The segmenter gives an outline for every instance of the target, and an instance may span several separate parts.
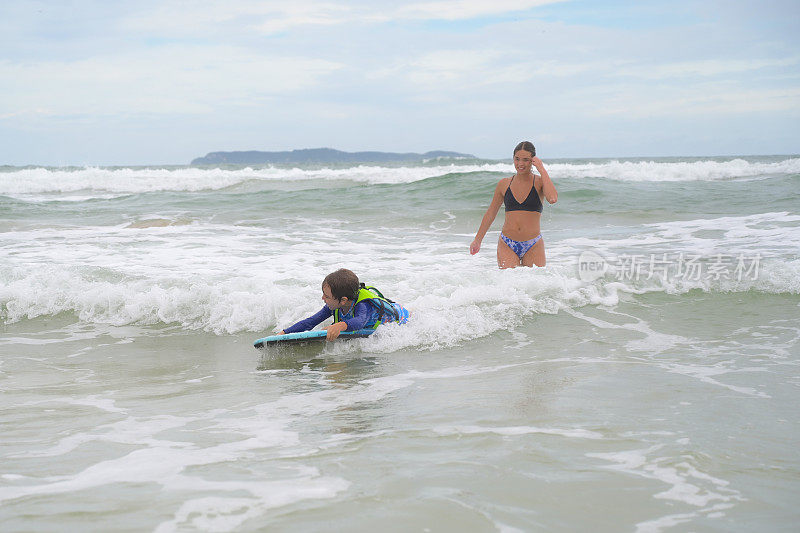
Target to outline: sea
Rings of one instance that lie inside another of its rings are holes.
[[[495,249],[504,214],[502,210],[474,257],[468,251],[498,179],[514,174],[511,160],[439,159],[387,164],[226,166],[0,167],[0,529],[4,532],[120,531],[467,532],[587,531],[598,532],[797,532],[800,513],[800,155],[544,160],[560,196],[541,216],[547,266],[498,270]],[[252,344],[321,309],[321,279],[342,266],[410,310],[410,323],[384,325],[370,338],[257,349]]]

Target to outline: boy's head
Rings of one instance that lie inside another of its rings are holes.
[[[359,280],[355,273],[347,269],[342,268],[333,272],[326,276],[322,283],[323,299],[328,307],[332,309],[338,308],[342,302],[342,298],[347,298],[349,302],[356,301],[360,287]],[[328,296],[332,297],[329,300]]]

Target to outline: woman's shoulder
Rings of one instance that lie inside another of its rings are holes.
[[[504,177],[499,180],[497,184],[497,189],[503,189],[503,190],[509,186],[511,182],[512,178],[513,177]]]

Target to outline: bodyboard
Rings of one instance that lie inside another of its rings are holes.
[[[316,330],[280,335],[274,335],[259,339],[254,342],[254,348],[260,348],[269,345],[281,345],[297,343],[318,342],[325,342],[327,333],[325,330]],[[376,331],[374,328],[351,331],[340,332],[339,339],[361,338],[370,336]]]

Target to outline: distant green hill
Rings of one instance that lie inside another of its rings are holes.
[[[281,164],[304,163],[340,163],[377,162],[393,162],[414,161],[439,158],[474,158],[474,155],[445,151],[430,151],[423,154],[415,153],[393,153],[372,151],[362,152],[346,152],[328,148],[318,148],[276,152],[252,151],[212,152],[203,157],[192,160],[191,165],[248,164],[265,164],[276,163]]]

